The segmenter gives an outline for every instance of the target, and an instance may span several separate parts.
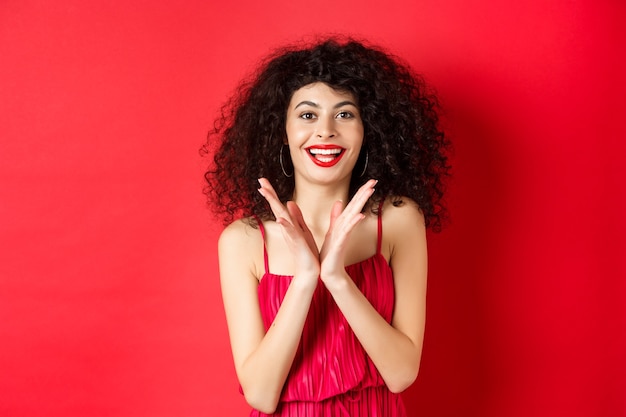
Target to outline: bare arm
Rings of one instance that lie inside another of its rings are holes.
[[[266,334],[262,321],[257,293],[258,279],[255,274],[252,258],[247,261],[241,258],[261,248],[258,242],[254,243],[254,239],[260,240],[259,236],[253,234],[251,229],[241,222],[236,222],[224,230],[219,241],[219,262],[222,293],[236,372],[247,402],[254,408],[266,413],[272,413],[275,409],[290,368],[293,362],[318,277],[295,276],[285,295],[284,299],[273,323]]]
[[[414,203],[408,200],[402,207],[389,206],[385,212],[384,234],[390,247],[390,264],[393,271],[396,298],[392,325],[388,324],[373,307],[343,270],[330,270],[324,267],[324,258],[322,262],[322,279],[359,340],[377,368],[389,389],[394,392],[401,392],[413,383],[418,374],[424,333],[427,261],[426,237],[423,217]],[[333,247],[328,247],[328,253],[333,252]]]

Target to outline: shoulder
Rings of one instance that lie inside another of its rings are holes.
[[[236,220],[226,226],[219,236],[219,244],[221,245],[228,244],[245,243],[260,237],[260,232],[258,228],[254,228],[251,226],[249,218],[245,218]]]
[[[402,231],[406,229],[415,230],[425,229],[425,220],[423,212],[415,201],[407,197],[399,197],[387,197],[384,202],[382,209],[382,220],[385,227],[391,231]]]
[[[258,257],[263,255],[263,239],[259,228],[252,226],[249,218],[245,218],[237,220],[226,226],[220,235],[218,241],[218,248],[220,264],[233,262],[248,266],[255,275],[258,273]]]
[[[388,197],[385,201],[382,208],[383,238],[383,244],[387,246],[391,260],[392,258],[400,253],[404,252],[404,248],[414,250],[425,246],[426,242],[426,230],[424,214],[415,201],[407,197]]]
[[[424,215],[415,201],[407,197],[397,198],[386,198],[383,208],[382,216],[383,230],[383,253],[388,254],[388,261],[393,273],[395,282],[398,290],[401,283],[411,282],[415,283],[426,279],[427,257],[426,226],[424,220]]]

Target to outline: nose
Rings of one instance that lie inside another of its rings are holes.
[[[334,119],[327,117],[321,117],[318,122],[318,125],[316,131],[316,136],[321,139],[332,138],[334,137],[336,133],[334,123]]]

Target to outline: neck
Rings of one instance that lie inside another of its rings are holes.
[[[293,197],[293,201],[297,203],[302,213],[305,221],[314,234],[316,230],[325,232],[328,228],[331,208],[336,201],[343,200],[344,206],[348,203],[349,191],[349,179],[340,183],[331,185],[306,183],[306,185],[298,185],[302,183],[296,180]]]

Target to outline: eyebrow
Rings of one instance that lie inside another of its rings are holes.
[[[301,106],[307,105],[315,108],[319,108],[322,107],[318,104],[311,101],[306,101],[306,100],[297,104],[294,108],[295,109],[296,109]],[[346,105],[350,105],[355,107],[358,108],[358,107],[354,102],[347,100],[334,104],[333,108],[336,109]]]

